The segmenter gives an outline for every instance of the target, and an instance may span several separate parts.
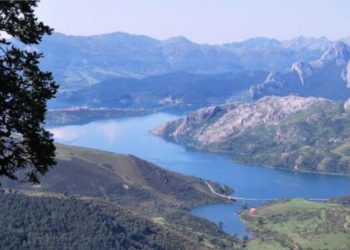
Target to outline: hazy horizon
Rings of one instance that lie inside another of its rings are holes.
[[[203,42],[198,42],[194,41],[187,37],[182,35],[177,35],[169,37],[162,39],[151,36],[147,34],[140,34],[132,33],[125,31],[113,31],[105,33],[94,34],[82,35],[69,34],[61,32],[55,30],[54,33],[57,33],[62,34],[68,36],[87,37],[100,36],[112,34],[117,33],[121,33],[130,35],[135,36],[144,36],[152,38],[161,41],[165,41],[169,39],[180,37],[183,37],[190,41],[194,43],[202,44],[206,44],[208,43]],[[299,37],[303,37],[307,39],[310,38],[314,38],[316,39],[321,38],[325,38],[331,41],[336,41],[341,40],[346,38],[350,38],[350,31],[348,36],[341,37],[337,39],[331,39],[328,37],[324,35],[318,36],[306,36],[301,34],[296,36],[284,39],[279,39],[274,37],[258,36],[249,37],[245,39],[228,41],[220,43],[209,43],[208,44],[213,45],[229,43],[236,42],[243,42],[251,39],[255,39],[264,38],[273,40],[274,39],[281,42],[299,38]]]
[[[257,37],[264,37],[282,40],[288,40],[299,36],[310,37],[320,37],[324,36],[331,40],[337,40],[350,36],[346,27],[350,20],[348,12],[350,8],[350,1],[339,1],[335,0],[325,1],[303,1],[299,0],[287,1],[265,0],[258,1],[222,0],[215,1],[211,0],[185,0],[138,0],[122,1],[102,0],[98,2],[87,0],[63,0],[59,1],[47,0],[39,3],[37,13],[39,18],[58,32],[70,35],[89,36],[117,32],[149,36],[161,40],[165,40],[171,37],[183,36],[196,43],[218,44],[239,41]]]

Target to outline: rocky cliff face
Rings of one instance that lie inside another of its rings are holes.
[[[204,108],[190,114],[186,117],[175,121],[170,122],[152,131],[156,134],[177,140],[189,140],[196,145],[200,145],[201,147],[205,147],[225,141],[249,129],[255,128],[263,125],[265,126],[276,125],[290,115],[306,109],[313,105],[322,103],[323,104],[330,103],[330,101],[320,98],[306,98],[295,96],[279,97],[273,96],[265,97],[258,101],[253,103],[234,104]]]
[[[332,47],[324,53],[320,59],[315,61],[316,62],[312,62],[313,65],[325,65],[330,63],[334,63],[337,65],[345,65],[350,59],[350,47],[346,44],[342,42],[335,42]]]
[[[263,82],[251,88],[250,93],[253,99],[258,99],[267,95],[276,95],[283,96],[293,94],[298,94],[304,96],[314,96],[323,97],[336,100],[346,100],[350,95],[350,78],[349,74],[350,54],[350,47],[346,44],[342,42],[336,42],[317,60],[309,62],[297,62],[293,64],[290,71],[285,73],[275,73],[271,75]]]

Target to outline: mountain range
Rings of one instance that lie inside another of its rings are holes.
[[[56,99],[49,105],[54,108],[60,108],[70,106],[78,106],[120,108],[144,108],[156,110],[173,108],[171,109],[193,110],[207,106],[240,101],[250,101],[271,95],[284,96],[288,95],[313,96],[344,101],[350,96],[350,47],[342,42],[335,42],[317,59],[307,62],[298,61],[292,64],[289,71],[271,73],[259,70],[242,70],[236,73],[206,74],[197,74],[181,71],[146,77],[141,79],[129,78],[112,78],[75,91],[61,92]]]
[[[45,38],[36,49],[45,54],[45,58],[41,62],[43,68],[52,71],[56,80],[61,86],[61,91],[66,91],[92,85],[101,81],[116,77],[141,78],[148,76],[164,74],[176,71],[184,71],[196,74],[206,74],[235,73],[243,70],[284,71],[288,70],[293,62],[300,61],[308,61],[317,59],[331,46],[332,42],[326,38],[311,38],[299,37],[285,41],[279,41],[274,39],[262,38],[249,39],[242,42],[229,43],[216,45],[200,44],[195,43],[183,37],[175,37],[165,40],[159,40],[145,36],[117,32],[109,34],[90,36],[73,36],[57,33]]]
[[[92,85],[100,81],[115,77],[122,77],[141,78],[146,76],[163,74],[175,71],[185,71],[195,73],[201,73],[236,72],[242,69],[239,59],[232,51],[220,46],[215,46],[195,44],[183,37],[177,37],[162,41],[154,39],[149,37],[118,32],[114,33],[87,37],[77,36],[69,36],[57,33],[43,40],[38,49],[46,55],[42,62],[42,66],[54,73],[55,78],[61,85],[62,90],[71,89],[77,89],[84,86]]]
[[[243,71],[238,73],[226,73],[215,75],[201,75],[184,72],[175,72],[157,76],[152,76],[141,79],[125,78],[113,78],[79,90],[61,93],[50,105],[55,108],[59,107],[76,106],[125,108],[137,108],[158,109],[171,108],[192,110],[201,107],[220,104],[232,100],[248,99],[248,91],[252,84],[263,81],[269,73],[261,71]]]

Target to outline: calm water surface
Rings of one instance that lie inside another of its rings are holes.
[[[190,150],[152,135],[148,131],[166,122],[178,118],[178,116],[162,113],[147,116],[123,118],[111,120],[98,121],[83,125],[75,125],[51,128],[50,130],[54,135],[56,141],[62,143],[93,148],[120,153],[133,154],[170,170],[219,182],[234,188],[236,196],[251,198],[289,198],[293,197],[316,198],[328,198],[343,195],[350,193],[350,177],[298,173],[259,167],[236,164],[229,161],[227,156]],[[192,212],[196,215],[206,218],[216,223],[223,221],[223,230],[232,234],[236,233],[241,237],[249,234],[235,212],[241,209],[241,204],[219,204],[195,208]]]

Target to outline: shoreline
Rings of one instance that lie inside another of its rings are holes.
[[[247,165],[253,166],[279,170],[286,171],[294,173],[318,174],[320,175],[337,176],[350,177],[350,173],[348,174],[337,173],[327,172],[312,171],[302,170],[294,170],[281,167],[277,167],[265,165],[259,165],[245,161],[241,161],[234,158],[233,154],[231,154],[227,152],[221,151],[209,150],[199,146],[195,146],[193,145],[187,144],[180,140],[177,140],[171,137],[165,136],[159,135],[161,134],[154,133],[153,129],[149,131],[152,135],[159,137],[165,140],[166,141],[182,146],[187,150],[189,149],[193,151],[197,151],[202,152],[217,154],[225,156],[227,156],[229,161],[235,164],[239,164],[245,166],[249,166]]]
[[[239,164],[245,166],[243,165],[248,165],[257,167],[261,167],[266,168],[280,170],[285,171],[293,173],[298,173],[315,174],[332,176],[337,176],[350,177],[350,174],[346,174],[327,172],[310,171],[304,170],[293,170],[281,167],[277,167],[265,165],[257,165],[248,163],[248,162],[236,160],[233,158],[229,158],[229,161],[235,164]],[[213,151],[209,151],[207,152],[211,152]]]

